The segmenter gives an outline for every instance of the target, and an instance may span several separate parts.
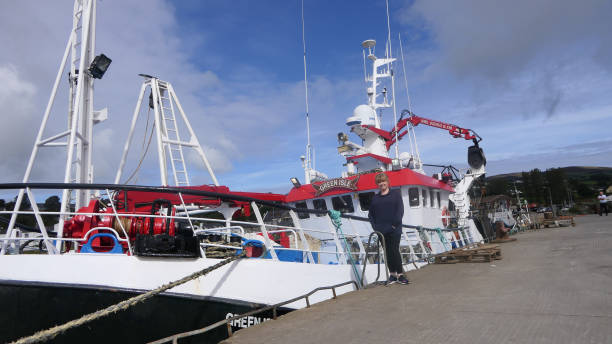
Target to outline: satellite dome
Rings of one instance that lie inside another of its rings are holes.
[[[405,160],[407,161],[411,159],[412,157],[412,155],[408,152],[401,152],[399,155],[399,159],[401,160]]]
[[[376,114],[374,110],[368,105],[363,105],[363,104],[356,107],[353,111],[353,115],[346,120],[346,124],[351,127],[357,125],[376,125]]]

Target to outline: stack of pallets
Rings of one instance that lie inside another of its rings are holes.
[[[548,219],[544,218],[543,223],[544,227],[548,228],[549,227],[562,227],[575,226],[574,216],[559,216],[552,218]]]
[[[435,256],[435,263],[440,264],[452,264],[460,262],[490,262],[494,260],[502,259],[500,245],[484,244],[473,247],[455,249]]]

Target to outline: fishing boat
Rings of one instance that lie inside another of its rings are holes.
[[[347,134],[339,133],[339,152],[346,160],[347,172],[332,180],[312,168],[310,156],[304,159],[305,184],[296,181],[288,194],[235,191],[219,183],[171,83],[149,75],[142,75],[143,81],[114,184],[94,184],[92,163],[93,131],[96,124],[106,120],[106,111],[93,111],[94,81],[103,77],[112,60],[102,54],[95,56],[96,0],[75,0],[73,27],[22,183],[0,184],[1,189],[18,191],[14,209],[1,212],[9,218],[6,233],[0,237],[0,340],[8,342],[51,328],[37,337],[59,343],[87,341],[91,343],[171,341],[175,334],[211,327],[179,342],[219,341],[235,330],[269,320],[276,316],[385,280],[384,253],[367,221],[368,204],[376,188],[374,178],[377,173],[387,172],[393,188],[400,189],[406,208],[401,249],[406,271],[427,265],[431,255],[483,240],[470,218],[468,188],[484,171],[486,162],[474,131],[404,113],[390,130],[383,130],[377,111],[391,107],[395,100],[376,87],[386,78],[392,81],[392,57],[376,58],[372,52],[374,40],[364,41],[365,58],[372,63],[367,104],[359,105],[345,123],[362,141],[361,145],[349,141]],[[453,136],[473,141],[468,153],[469,170],[454,179],[450,169],[433,176],[426,175],[418,154],[390,154],[391,147],[420,123],[448,130]],[[121,183],[142,107],[151,109],[152,133],[157,151],[161,186],[143,186]],[[65,146],[66,165],[63,182],[35,183],[29,180],[40,149],[49,146]],[[68,130],[45,137],[60,79],[69,68]],[[215,185],[192,186],[185,158],[187,150],[193,150],[206,167]],[[37,198],[60,189],[62,193],[60,211],[50,211],[38,208]],[[60,220],[52,229],[45,225],[44,217],[55,216]],[[266,311],[243,317],[237,315],[268,307]],[[35,226],[23,225],[23,218],[35,218]],[[135,300],[118,308],[105,308],[126,300]],[[80,318],[79,324],[53,327]],[[32,209],[21,208],[27,199]],[[146,299],[132,299],[140,295],[151,295]],[[94,311],[106,309],[104,316]]]

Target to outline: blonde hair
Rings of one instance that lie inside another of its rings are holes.
[[[375,183],[378,184],[384,181],[389,182],[389,178],[383,171],[375,176]]]

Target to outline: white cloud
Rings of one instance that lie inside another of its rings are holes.
[[[0,65],[0,84],[3,85],[0,89],[0,103],[2,107],[2,117],[5,125],[0,126],[0,147],[2,147],[2,159],[0,162],[0,172],[5,178],[9,178],[13,180],[20,180],[25,170],[25,163],[31,151],[35,136],[38,128],[31,125],[31,121],[35,121],[37,112],[35,110],[34,101],[37,91],[35,85],[23,79],[21,75],[15,66],[9,64],[4,66]]]
[[[468,0],[460,2],[442,3],[427,1],[417,1],[407,9],[406,18],[423,17],[426,27],[430,29],[444,55],[440,62],[459,75],[471,76],[476,74],[494,78],[504,77],[522,71],[534,60],[539,59],[543,62],[567,58],[577,53],[583,55],[603,54],[611,35],[612,25],[607,16],[612,10],[612,3],[605,1],[595,1],[577,2],[569,0],[557,0],[506,2],[502,1]],[[607,66],[611,66],[609,61],[603,61]]]
[[[520,161],[548,161],[556,166],[565,166],[564,154],[557,154],[560,147],[594,141],[603,141],[610,123],[612,34],[608,2],[502,2],[473,1],[453,3],[418,1],[404,10],[402,25],[409,83],[414,113],[474,129],[484,138],[483,146],[493,169],[496,161],[504,162],[527,152],[552,156],[557,160],[526,158]],[[299,159],[306,143],[304,91],[301,76],[301,56],[296,62],[294,79],[277,75],[276,63],[252,65],[248,56],[225,65],[227,48],[207,45],[215,33],[213,27],[184,30],[171,1],[156,0],[134,1],[98,1],[97,53],[105,53],[114,60],[106,76],[96,82],[95,108],[109,107],[109,120],[96,126],[95,173],[97,182],[113,181],[141,83],[138,73],[151,74],[171,82],[221,183],[255,188],[259,186],[281,188],[287,176],[302,176]],[[0,76],[8,86],[0,90],[1,104],[13,120],[0,128],[0,145],[14,147],[4,153],[0,168],[0,179],[7,182],[21,179],[71,25],[72,0],[52,2],[26,1],[0,3],[0,18],[7,30],[0,31],[0,46],[12,48],[0,50]],[[317,152],[317,167],[331,176],[339,175],[341,160],[336,153],[336,132],[347,131],[344,122],[354,107],[366,101],[358,64],[355,75],[317,75],[317,68],[310,69],[310,112],[312,141]],[[450,138],[446,133],[420,126],[416,129],[423,159],[429,162],[465,161],[465,148],[471,143]],[[59,149],[45,150],[32,178],[48,181],[61,179],[63,156]],[[66,81],[62,80],[53,114],[54,118],[46,136],[65,129]],[[159,182],[155,145],[151,146],[138,176],[138,183],[155,184]],[[124,175],[133,171],[143,152],[145,107]],[[190,173],[193,184],[211,182],[201,163]],[[334,51],[332,61],[360,62],[359,54]],[[402,79],[397,84],[398,109],[406,107]],[[280,55],[285,47],[264,47],[269,55]],[[386,110],[384,122],[389,129],[391,112]],[[324,55],[311,42],[312,54]],[[603,152],[588,152],[593,160],[606,162],[592,156]],[[239,50],[232,46],[229,53],[238,54]],[[187,159],[196,164],[193,153]],[[314,36],[310,42],[322,40]]]
[[[469,0],[449,3],[426,1],[407,2],[399,17],[404,30],[420,33],[408,40],[412,46],[404,49],[410,51],[408,70],[416,113],[431,118],[453,123],[465,128],[472,128],[484,138],[482,144],[489,159],[489,170],[501,173],[524,169],[566,166],[592,160],[591,164],[612,165],[604,150],[585,153],[563,147],[597,141],[606,142],[612,122],[612,62],[612,52],[609,48],[612,37],[612,26],[607,14],[612,11],[612,3],[604,1],[528,1],[510,2]],[[418,127],[417,131],[423,159],[437,162],[447,161],[444,156],[464,158],[464,145],[443,137],[444,133]]]
[[[220,74],[216,71],[201,69],[207,59],[216,60],[221,52],[200,53],[198,49],[206,42],[207,32],[188,34],[180,30],[172,4],[160,0],[152,1],[98,2],[96,53],[102,52],[114,60],[104,78],[96,81],[95,108],[109,107],[109,120],[96,126],[94,161],[96,182],[113,181],[127,134],[142,79],[136,75],[142,73],[154,75],[171,82],[215,171],[221,175],[232,170],[234,163],[268,154],[278,154],[287,148],[276,144],[278,132],[295,121],[303,108],[299,82],[287,84],[277,83],[265,72],[259,71],[245,64],[235,69],[252,71],[236,79],[236,72]],[[13,109],[15,120],[2,129],[24,139],[18,143],[5,136],[2,142],[21,147],[5,157],[1,179],[9,182],[22,175],[34,138],[25,138],[24,129],[38,126],[41,120],[32,114],[42,114],[43,99],[34,99],[33,92],[37,89],[46,97],[70,28],[71,2],[54,3],[23,2],[15,3],[0,9],[11,28],[0,33],[0,41],[5,46],[19,44],[19,49],[5,49],[0,55],[0,65],[9,61],[14,61],[13,75],[18,70],[27,70],[26,75],[19,75],[20,84],[10,88],[8,96],[18,95],[29,85],[29,92],[20,96],[27,107]],[[157,183],[155,144],[151,146],[138,177],[140,183]],[[124,173],[124,178],[133,171],[140,158],[143,132],[135,135],[134,148],[130,153]],[[65,127],[65,95],[60,93],[56,100],[56,106],[52,114],[56,128]],[[48,181],[52,177],[61,179],[63,165],[54,166],[55,173],[44,173],[49,168],[38,162],[36,175]],[[200,163],[194,183],[209,182]],[[25,32],[27,40],[18,39],[10,32]],[[24,16],[36,19],[29,22],[9,19]],[[139,124],[144,124],[145,106]],[[198,65],[193,64],[194,52],[198,58]],[[51,127],[45,135],[56,134]],[[65,88],[66,83],[63,79],[60,87]],[[34,73],[39,70],[45,73]]]

